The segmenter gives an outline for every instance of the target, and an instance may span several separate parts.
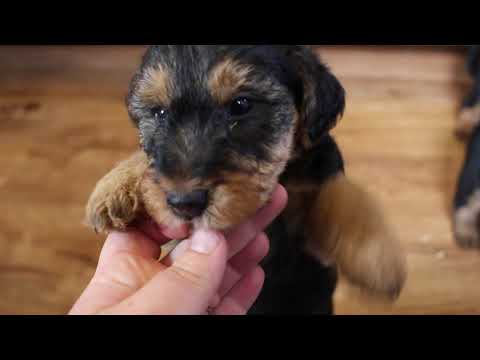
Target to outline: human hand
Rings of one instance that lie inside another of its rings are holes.
[[[152,223],[139,225],[138,229],[123,233],[112,233],[107,239],[101,254],[97,270],[91,282],[71,311],[72,315],[245,315],[258,297],[263,286],[264,274],[259,265],[269,251],[269,240],[263,232],[269,225],[285,208],[287,201],[287,194],[284,188],[279,186],[274,193],[270,202],[250,220],[225,234],[217,232],[201,230],[192,235],[190,239],[184,241],[162,262],[158,261],[162,246],[172,239],[183,238],[188,235],[188,229],[162,229]]]

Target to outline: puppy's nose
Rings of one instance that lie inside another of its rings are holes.
[[[190,220],[201,216],[207,208],[209,199],[209,191],[205,190],[199,190],[189,193],[171,193],[167,195],[167,201],[168,205],[172,208],[177,215],[185,219]]]

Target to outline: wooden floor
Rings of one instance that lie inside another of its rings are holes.
[[[129,154],[136,146],[135,132],[128,121],[123,100],[128,83],[143,51],[143,47],[0,47],[0,205],[0,314],[64,314],[86,285],[93,272],[102,242],[82,226],[84,204],[96,181],[115,163]],[[323,56],[343,82],[349,94],[347,115],[335,134],[346,154],[349,176],[362,183],[378,196],[409,253],[409,282],[399,302],[393,306],[382,305],[358,296],[343,284],[336,295],[337,313],[345,314],[480,314],[480,253],[459,250],[453,242],[449,214],[454,185],[463,157],[463,145],[456,141],[452,131],[458,105],[469,82],[464,72],[462,54],[455,49],[396,47],[329,47],[321,49]]]

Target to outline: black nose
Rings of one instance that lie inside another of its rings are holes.
[[[208,205],[209,197],[209,192],[205,190],[199,190],[189,193],[171,193],[167,195],[167,203],[173,210],[177,215],[188,220],[191,220],[198,217],[202,215],[206,209]]]

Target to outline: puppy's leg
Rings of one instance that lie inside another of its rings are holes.
[[[307,233],[307,250],[325,264],[335,263],[341,273],[352,283],[372,292],[387,296],[391,300],[398,298],[406,280],[406,260],[401,246],[385,222],[381,209],[366,192],[357,186],[349,182],[343,174],[338,174],[323,185],[319,192],[309,213]]]
[[[97,232],[108,232],[114,230],[124,230],[136,217],[142,206],[142,201],[140,191],[140,187],[143,176],[149,166],[149,162],[147,157],[144,152],[138,152],[127,160],[121,163],[98,183],[94,191],[89,200],[86,211],[86,224]]]

